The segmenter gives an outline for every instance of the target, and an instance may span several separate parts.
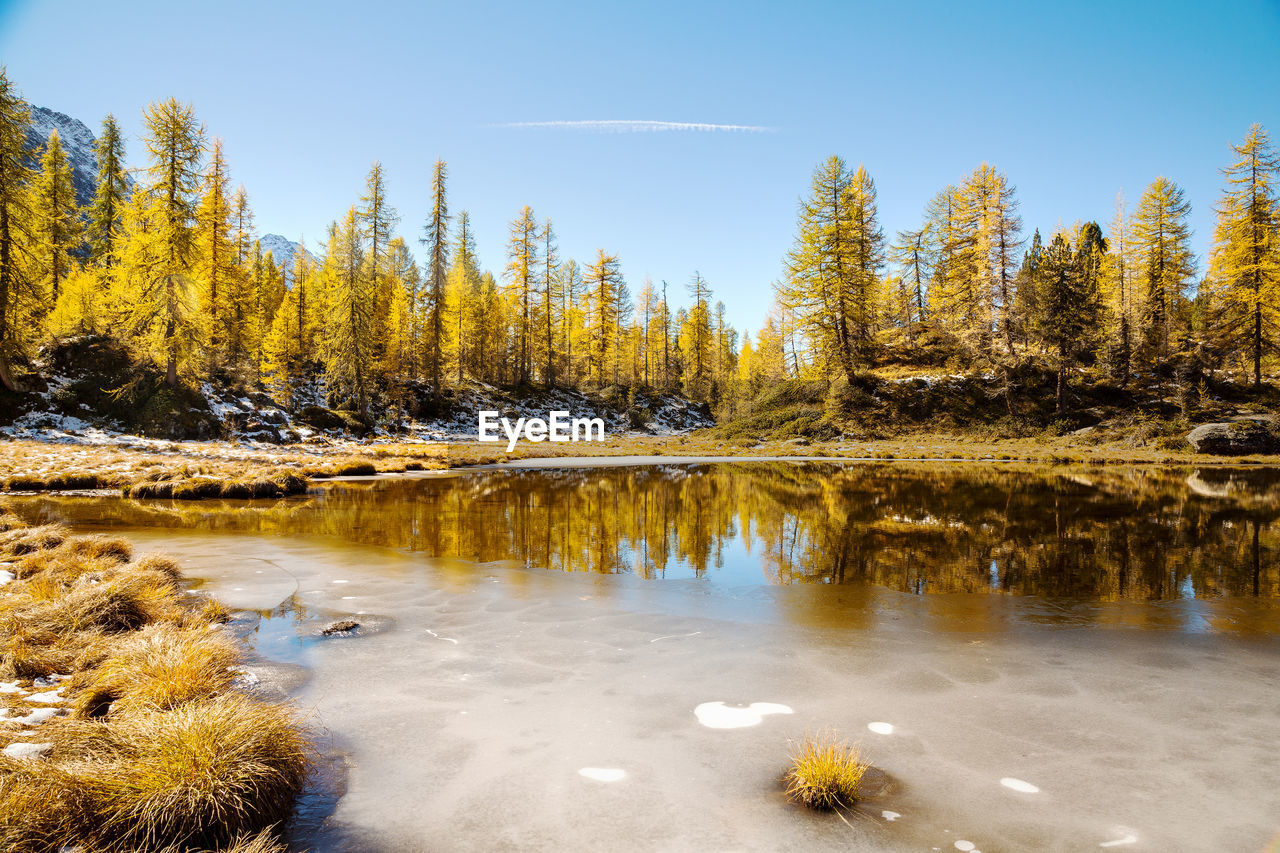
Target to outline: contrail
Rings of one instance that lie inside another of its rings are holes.
[[[688,122],[679,122],[644,120],[588,120],[566,121],[555,121],[517,122],[493,125],[497,127],[514,128],[562,129],[614,133],[690,131],[697,132],[731,132],[750,133],[773,132],[776,128],[761,126]]]

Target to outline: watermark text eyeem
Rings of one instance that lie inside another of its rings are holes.
[[[499,428],[508,440],[507,453],[512,452],[520,438],[534,442],[549,441],[553,442],[602,441],[605,437],[605,424],[602,418],[572,418],[569,411],[551,411],[547,420],[540,418],[519,418],[513,423],[506,417],[499,418],[499,411],[485,410],[479,412],[478,435],[480,442],[497,442],[502,440]]]

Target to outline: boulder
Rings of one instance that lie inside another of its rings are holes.
[[[347,619],[331,622],[320,630],[322,634],[328,636],[349,633],[356,630],[360,627],[360,623],[354,620]]]
[[[1205,424],[1197,427],[1188,434],[1187,439],[1197,453],[1220,455],[1244,455],[1280,452],[1280,438],[1264,423],[1252,419],[1230,422]]]

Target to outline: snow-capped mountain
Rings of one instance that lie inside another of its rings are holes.
[[[83,207],[92,201],[96,187],[97,165],[94,149],[95,136],[83,122],[51,109],[34,105],[30,108],[32,125],[28,132],[28,148],[37,167],[50,134],[56,130],[72,167],[77,204]]]
[[[315,257],[310,251],[302,248],[299,243],[277,234],[264,234],[259,240],[263,254],[270,252],[277,267],[283,269],[287,280],[291,280],[294,255],[301,249],[309,260],[314,261]]]

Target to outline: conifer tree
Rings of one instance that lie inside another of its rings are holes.
[[[508,244],[506,274],[509,286],[508,293],[516,308],[515,325],[517,360],[517,384],[527,384],[531,377],[534,294],[539,262],[539,230],[530,207],[526,205],[510,224],[510,235]]]
[[[40,277],[41,290],[47,297],[50,309],[57,302],[62,282],[75,266],[73,254],[80,244],[81,224],[75,196],[71,167],[61,143],[58,133],[55,129],[50,135],[41,160],[41,167],[35,182],[32,203],[34,226],[34,254]]]
[[[109,113],[103,121],[101,131],[95,143],[95,152],[97,164],[97,181],[94,199],[88,210],[87,236],[90,250],[89,259],[93,263],[109,267],[115,261],[116,245],[122,230],[123,209],[129,190],[126,173],[124,140],[114,116]]]
[[[1170,327],[1175,310],[1182,299],[1195,271],[1194,257],[1190,248],[1190,230],[1187,220],[1190,210],[1182,189],[1166,178],[1158,177],[1143,193],[1134,214],[1130,229],[1138,282],[1144,289],[1142,328],[1144,348],[1148,365],[1159,366],[1169,353]]]
[[[1210,276],[1221,288],[1227,305],[1223,331],[1231,348],[1246,354],[1251,363],[1253,384],[1259,388],[1262,383],[1262,359],[1275,346],[1272,334],[1276,320],[1277,301],[1280,297],[1280,201],[1275,184],[1280,173],[1280,160],[1266,131],[1255,123],[1241,144],[1230,146],[1238,159],[1222,171],[1228,183],[1217,209],[1217,222],[1211,256]]]
[[[1040,312],[1033,319],[1038,336],[1056,352],[1057,368],[1056,413],[1065,413],[1068,378],[1069,372],[1097,329],[1101,305],[1097,283],[1106,244],[1101,235],[1101,229],[1094,223],[1089,223],[1078,231],[1078,246],[1074,249],[1064,232],[1056,233],[1048,246],[1035,259],[1035,285],[1039,292],[1037,303]]]
[[[155,265],[146,275],[135,311],[135,330],[156,330],[165,362],[165,381],[171,387],[177,384],[179,361],[196,346],[199,338],[195,305],[198,297],[192,271],[197,201],[205,143],[204,127],[197,122],[191,106],[169,98],[150,106],[143,112],[148,134],[144,141],[151,160],[146,191],[150,203],[154,229],[147,237],[154,239],[158,254]]]
[[[618,298],[624,283],[617,255],[608,255],[600,248],[595,261],[588,268],[584,276],[584,285],[588,294],[589,313],[587,334],[591,351],[588,362],[588,382],[594,381],[597,386],[602,386],[609,371],[614,350],[614,331],[618,318]]]
[[[468,348],[474,349],[474,343],[469,340],[470,330],[476,328],[481,274],[479,269],[474,235],[468,211],[464,210],[458,214],[457,236],[450,273],[450,303],[453,307],[453,323],[456,358],[456,380],[459,387],[463,382],[464,366],[470,356]]]
[[[221,139],[213,142],[204,182],[204,189],[197,218],[198,275],[204,287],[202,305],[209,333],[207,357],[209,369],[215,369],[224,363],[226,343],[232,335],[227,327],[232,318],[227,306],[234,298],[235,278],[241,273],[236,263],[237,249],[233,243],[232,202],[228,195],[230,181]]]
[[[236,251],[236,264],[243,268],[252,258],[252,248],[256,239],[254,228],[254,217],[245,188],[241,185],[237,189],[232,198],[232,211],[231,220],[233,224],[233,240]]]
[[[493,382],[504,366],[496,360],[503,348],[503,336],[506,323],[503,313],[503,303],[497,282],[491,272],[486,271],[481,275],[472,334],[475,372],[486,382]]]
[[[641,366],[642,374],[642,384],[647,388],[652,386],[651,372],[652,332],[654,326],[653,322],[657,314],[657,302],[651,279],[647,275],[637,298],[637,311],[642,351],[642,362]]]
[[[324,354],[326,373],[333,395],[338,399],[354,402],[363,417],[369,413],[370,370],[374,362],[372,349],[374,325],[373,281],[365,272],[366,260],[362,237],[369,232],[361,226],[361,215],[352,206],[339,227],[333,228],[325,261],[328,296],[328,313]]]
[[[316,321],[312,278],[313,273],[304,248],[300,246],[293,259],[291,283],[273,320],[264,345],[265,360],[264,371],[267,386],[277,398],[281,405],[291,409],[297,406],[300,392],[306,382],[309,369],[315,358]]]
[[[554,360],[556,356],[556,348],[554,338],[554,330],[556,326],[556,273],[559,267],[558,251],[551,219],[546,218],[541,232],[542,250],[541,262],[542,278],[541,296],[539,309],[541,324],[544,331],[541,344],[544,365],[543,380],[549,388],[555,388],[555,375]]]
[[[446,340],[447,287],[449,240],[448,232],[449,218],[446,194],[446,163],[438,158],[434,167],[432,185],[432,209],[421,240],[426,252],[426,268],[425,312],[428,340],[425,362],[431,381],[434,396],[439,397],[442,391],[442,365]]]
[[[779,298],[797,314],[826,362],[837,367],[851,380],[865,354],[876,324],[879,275],[885,261],[883,234],[878,222],[875,185],[862,166],[851,174],[841,157],[831,156],[814,170],[810,195],[801,204],[795,245],[788,257],[788,277],[779,290]]]
[[[576,261],[570,259],[561,265],[559,273],[562,305],[561,314],[563,329],[562,333],[565,349],[566,381],[570,387],[576,387],[574,352],[573,342],[580,337],[583,320],[583,314],[579,301],[583,291],[582,273]]]
[[[688,322],[686,338],[689,342],[689,348],[686,354],[692,361],[692,373],[688,378],[688,385],[686,389],[693,398],[703,401],[706,392],[705,383],[707,378],[706,374],[711,350],[711,322],[709,302],[712,291],[704,278],[696,271],[688,286],[688,290],[693,299],[693,304],[688,314]]]
[[[927,316],[925,294],[932,267],[932,246],[929,238],[930,226],[926,223],[921,229],[898,231],[897,239],[891,249],[891,255],[900,273],[899,280],[905,296],[900,300],[899,313],[902,324],[908,326],[925,321]]]
[[[30,237],[30,217],[28,184],[32,174],[27,165],[26,136],[30,123],[29,107],[16,91],[4,68],[0,65],[0,380],[10,391],[20,390],[8,368],[9,359],[24,347],[26,338],[32,330],[27,320],[39,305],[38,292],[29,270],[29,264],[24,262],[24,246]]]
[[[1112,220],[1108,253],[1103,270],[1102,292],[1110,323],[1111,361],[1122,388],[1129,383],[1132,362],[1133,338],[1137,300],[1134,287],[1132,248],[1124,195],[1121,191],[1117,196],[1114,216]]]

